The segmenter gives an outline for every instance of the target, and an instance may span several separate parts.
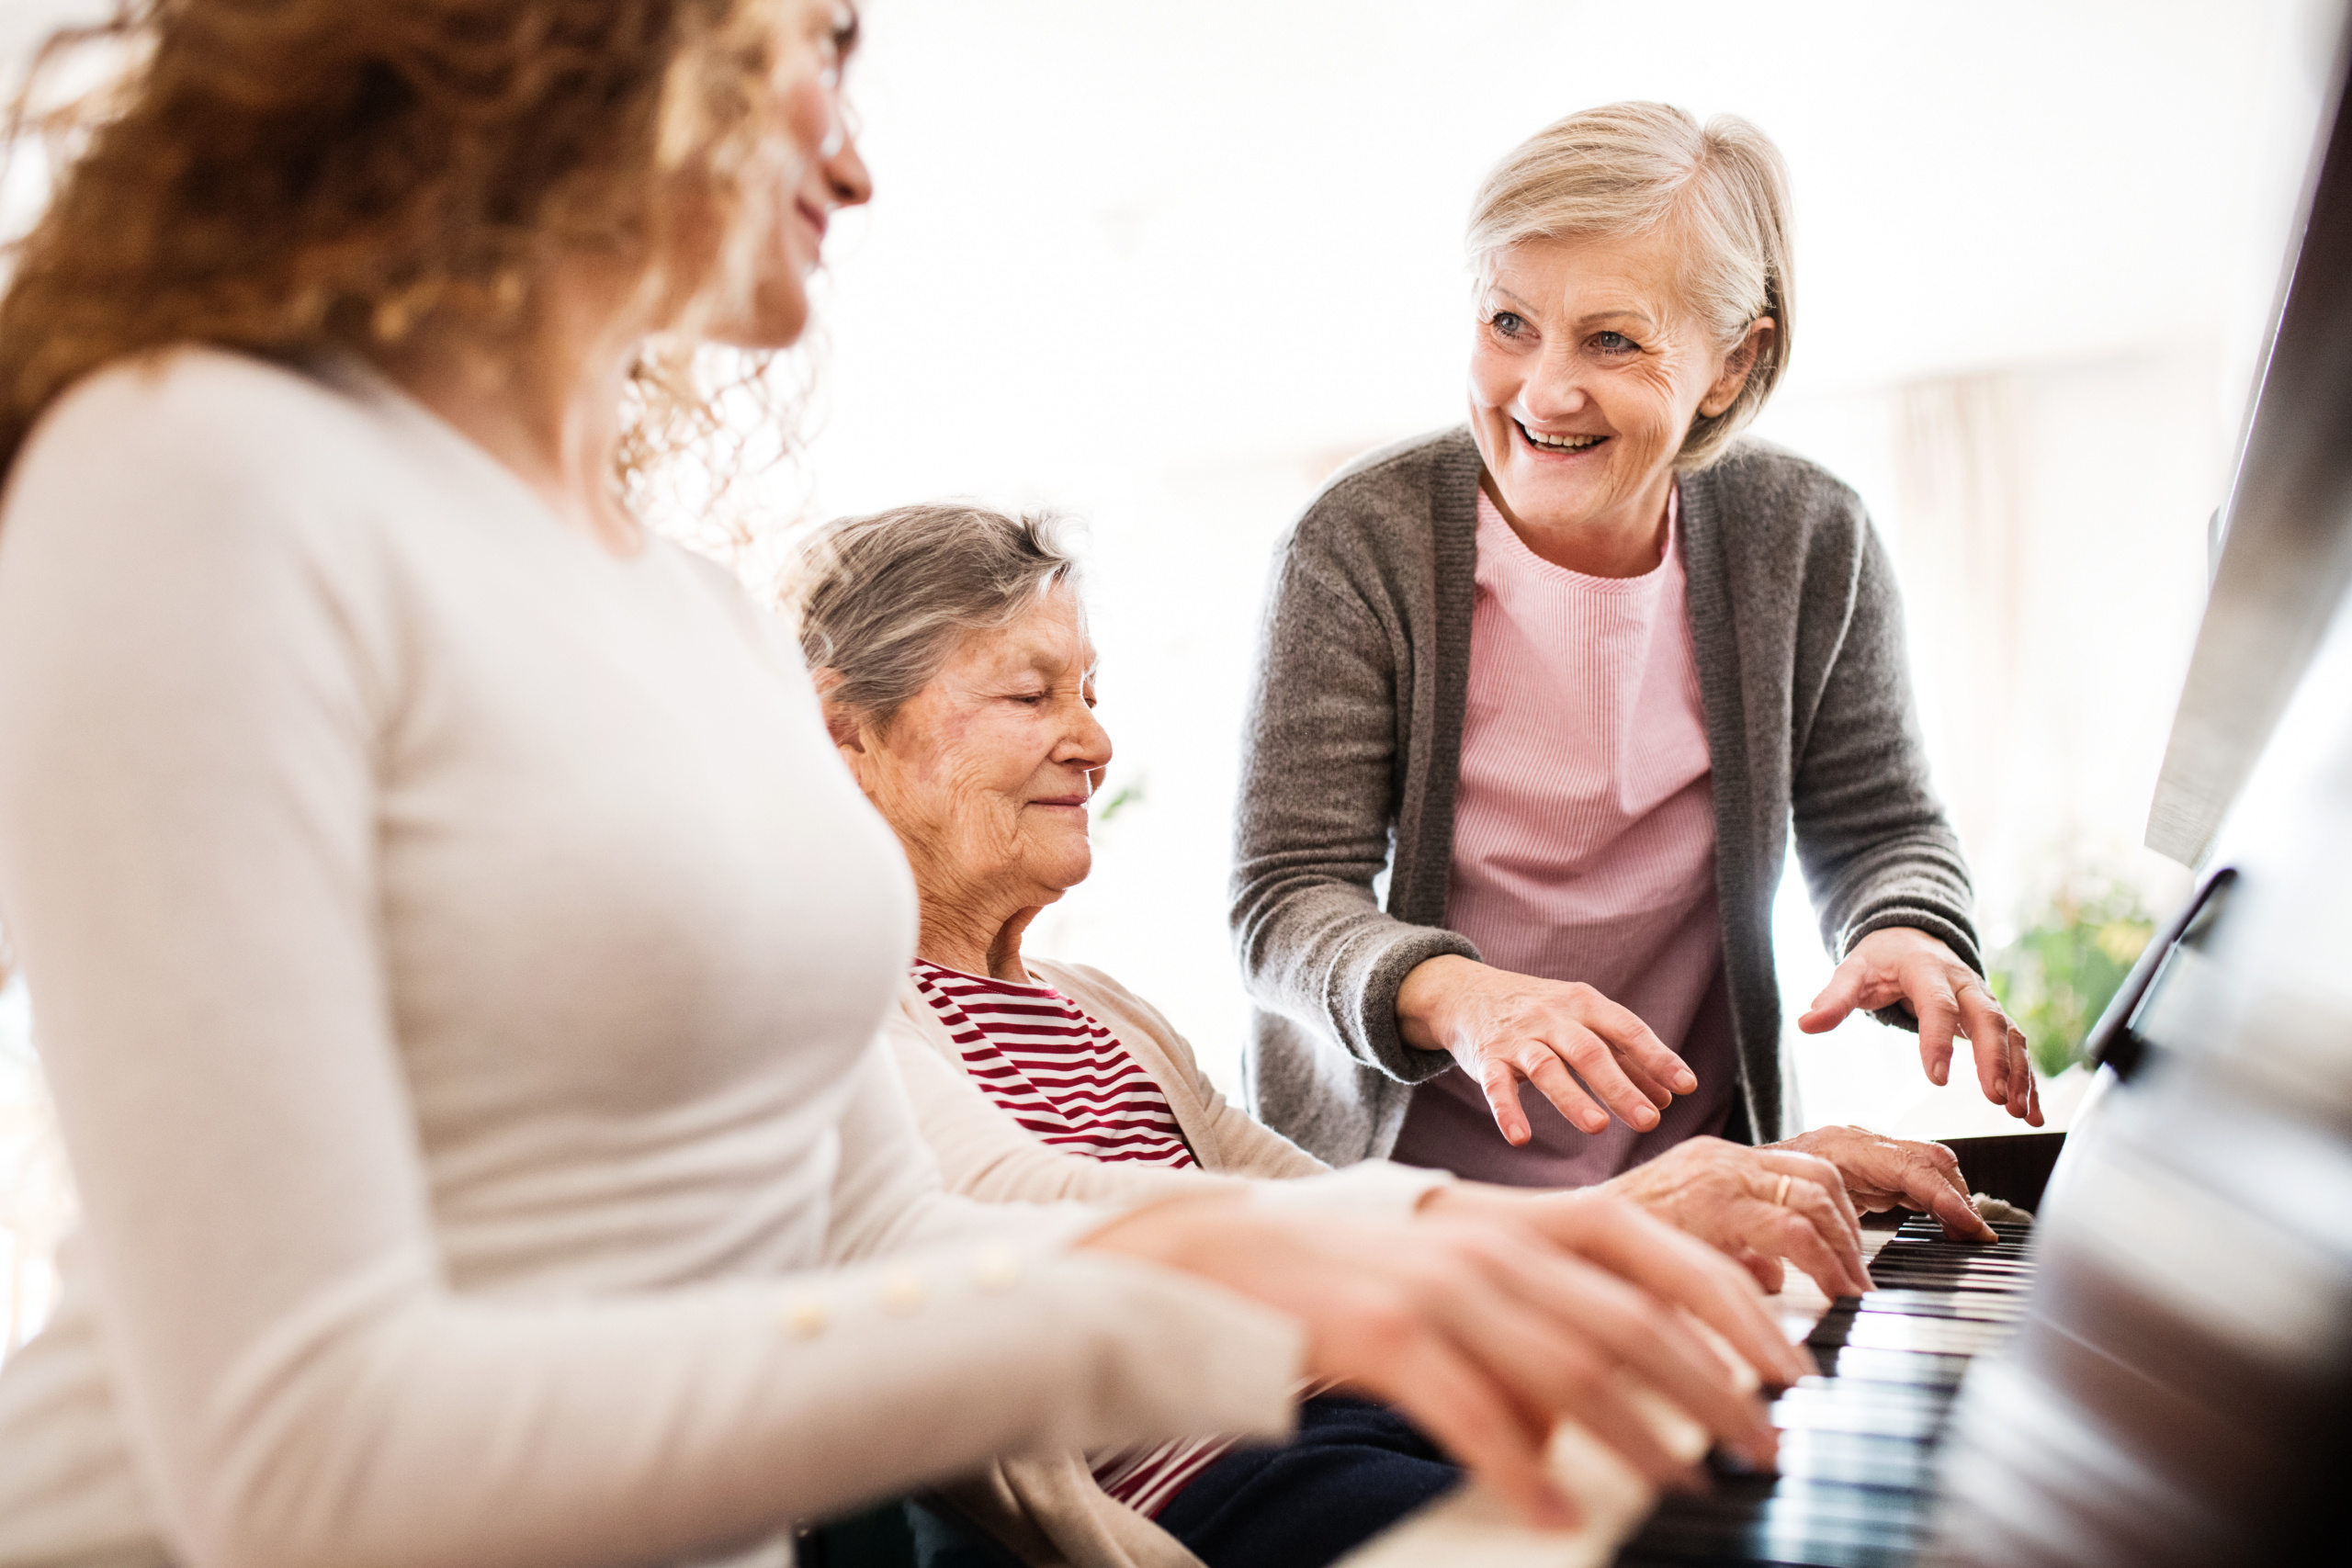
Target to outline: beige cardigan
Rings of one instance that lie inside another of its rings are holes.
[[[1030,959],[1026,967],[1113,1031],[1160,1088],[1201,1168],[1187,1170],[1102,1162],[1044,1144],[995,1104],[964,1070],[961,1054],[942,1021],[908,978],[884,1029],[922,1128],[951,1191],[993,1202],[1030,1202],[1061,1200],[1123,1203],[1199,1191],[1254,1187],[1253,1201],[1331,1207],[1358,1214],[1408,1214],[1448,1174],[1371,1161],[1337,1172],[1227,1100],[1204,1075],[1189,1044],[1159,1012],[1106,975],[1088,966]],[[1165,1530],[1101,1491],[1081,1454],[1003,1460],[944,1494],[1035,1568],[1202,1568],[1198,1559]]]

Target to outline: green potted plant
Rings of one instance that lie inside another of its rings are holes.
[[[2154,926],[2137,890],[2105,879],[2064,886],[2017,940],[1990,957],[1988,979],[2012,1018],[2028,1034],[2034,1068],[2046,1080],[2081,1061],[2085,1038],[2152,937]]]

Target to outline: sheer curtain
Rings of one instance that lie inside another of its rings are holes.
[[[1973,863],[1998,863],[2017,853],[2007,783],[2015,777],[2021,646],[2025,641],[2023,580],[2024,468],[2019,391],[2011,374],[1997,372],[1910,382],[1899,390],[1895,454],[1900,502],[1893,530],[1905,583],[1917,679],[1939,784]]]

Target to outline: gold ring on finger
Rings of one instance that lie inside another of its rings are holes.
[[[1785,1206],[1785,1201],[1792,1185],[1792,1179],[1790,1174],[1784,1172],[1781,1176],[1772,1201],[1773,1206]]]

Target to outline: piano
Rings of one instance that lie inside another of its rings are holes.
[[[2076,1116],[2032,1227],[2002,1227],[1997,1245],[1950,1244],[1924,1220],[1905,1224],[1875,1256],[1876,1293],[1829,1303],[1806,1337],[1820,1371],[1775,1404],[1784,1439],[1778,1474],[1745,1474],[1717,1462],[1705,1495],[1629,1501],[1624,1486],[1586,1488],[1591,1527],[1568,1538],[1511,1537],[1471,1499],[1440,1504],[1366,1549],[1362,1568],[1460,1562],[1464,1568],[1784,1564],[1804,1568],[2199,1568],[2352,1562],[2352,134],[2343,43],[2221,530],[2211,589],[2151,808],[2148,843],[2206,874],[2196,894],[2150,947],[2091,1035],[2098,1078]]]
[[[1998,1244],[1954,1244],[1930,1221],[1915,1218],[1884,1242],[1869,1264],[1879,1289],[1869,1296],[1841,1298],[1819,1319],[1805,1341],[1821,1371],[1779,1397],[1773,1416],[1782,1433],[1779,1473],[1758,1476],[1717,1465],[1709,1493],[1668,1497],[1615,1560],[1624,1568],[1715,1562],[1835,1564],[1846,1568],[1893,1568],[1916,1562],[1935,1524],[1938,1450],[1971,1363],[2008,1340],[2026,1314],[2033,1269],[2030,1228],[1997,1224]]]

